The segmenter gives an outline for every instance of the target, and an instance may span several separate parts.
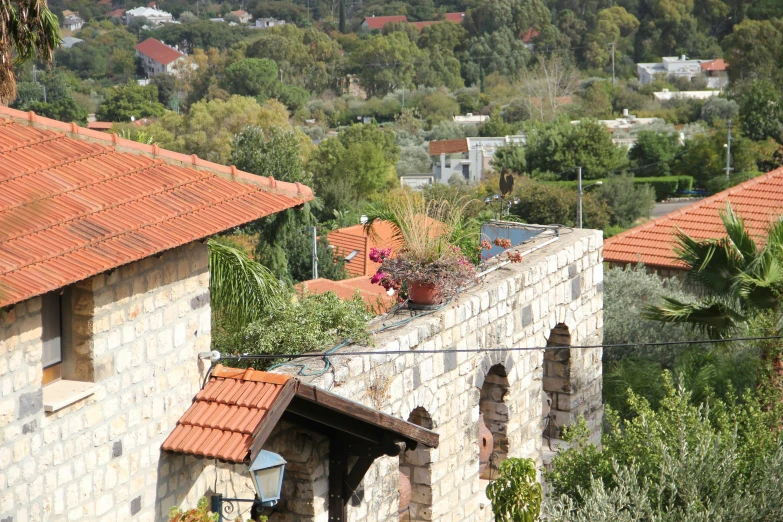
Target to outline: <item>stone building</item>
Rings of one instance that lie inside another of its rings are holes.
[[[309,188],[255,176],[187,156],[8,108],[0,106],[0,519],[4,522],[35,522],[49,520],[158,520],[191,486],[159,449],[202,385],[206,369],[196,355],[210,348],[210,316],[208,251],[201,239],[312,199]]]
[[[372,326],[387,328],[376,336],[373,346],[349,346],[330,356],[330,366],[325,372],[321,356],[306,363],[306,377],[284,367],[274,372],[297,376],[302,385],[353,401],[382,417],[406,421],[438,435],[438,446],[421,443],[396,455],[378,457],[361,470],[364,479],[344,496],[347,506],[335,506],[333,484],[332,463],[336,444],[312,425],[298,424],[287,410],[279,423],[271,419],[261,443],[264,449],[282,454],[288,461],[281,502],[271,513],[270,522],[389,522],[393,521],[484,522],[494,518],[484,492],[487,482],[479,476],[479,413],[495,438],[487,475],[491,478],[505,456],[528,457],[543,465],[542,436],[548,419],[556,431],[583,415],[598,442],[602,413],[601,390],[601,348],[573,349],[569,346],[600,346],[602,338],[602,234],[596,231],[568,230],[561,234],[544,233],[520,249],[525,253],[522,263],[506,264],[484,277],[480,285],[463,293],[458,301],[411,320],[410,315],[386,317]],[[251,485],[243,465],[216,462],[195,456],[221,451],[174,431],[163,447],[168,451],[188,454],[176,468],[188,467],[192,499],[206,492],[251,499]],[[411,481],[409,506],[400,514],[401,471]],[[204,425],[196,406],[179,421],[181,426]],[[217,378],[238,371],[216,367]],[[205,400],[216,393],[208,386],[198,400]],[[231,356],[220,361],[230,366]]]
[[[542,434],[548,418],[556,430],[583,415],[597,438],[601,419],[601,348],[570,349],[569,346],[600,345],[602,333],[602,233],[585,230],[546,231],[521,247],[523,262],[498,265],[456,301],[416,317],[381,317],[372,347],[349,346],[330,356],[330,369],[323,371],[321,356],[306,362],[309,377],[283,366],[274,378],[265,372],[209,368],[210,318],[206,237],[279,210],[300,205],[313,196],[308,188],[247,175],[231,168],[6,108],[0,110],[0,451],[0,521],[33,522],[50,520],[165,521],[170,506],[192,506],[203,495],[252,497],[245,456],[260,448],[278,453],[288,460],[281,501],[270,513],[272,522],[373,522],[399,520],[401,473],[410,478],[411,492],[405,519],[427,521],[489,521],[492,517],[479,473],[478,421],[481,413],[494,437],[489,476],[505,456],[530,457],[542,464]],[[274,383],[285,400],[243,404],[243,396],[212,393],[229,379],[235,388]],[[190,414],[212,399],[231,409],[229,417]],[[181,445],[184,425],[199,437]]]

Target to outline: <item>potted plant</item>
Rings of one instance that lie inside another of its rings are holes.
[[[419,195],[405,193],[399,198],[387,203],[381,208],[373,207],[368,214],[368,221],[365,226],[370,234],[374,233],[372,227],[374,222],[381,219],[390,222],[395,230],[395,248],[371,249],[370,259],[382,265],[370,281],[385,287],[389,292],[401,290],[411,303],[421,305],[435,305],[453,297],[459,289],[475,279],[475,267],[454,242],[463,238],[464,228],[461,223],[462,207],[445,201],[426,201]]]

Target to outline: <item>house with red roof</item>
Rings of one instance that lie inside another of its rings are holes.
[[[728,84],[728,65],[724,59],[720,58],[710,61],[701,63],[700,65],[703,73],[707,79],[707,87],[714,89],[724,89]]]
[[[395,23],[403,23],[408,21],[406,15],[393,15],[389,16],[377,16],[366,17],[361,25],[361,29],[365,31],[382,30],[386,24]]]
[[[186,55],[176,49],[165,44],[153,38],[148,38],[135,46],[136,56],[140,58],[142,66],[148,77],[161,73],[176,74],[177,70],[177,66],[186,62]]]
[[[665,276],[684,274],[685,264],[678,260],[675,251],[677,245],[675,235],[680,230],[697,239],[718,239],[725,236],[725,230],[719,214],[730,204],[732,208],[745,222],[747,228],[757,241],[763,240],[767,225],[783,216],[783,168],[777,169],[636,227],[608,239],[604,243],[604,261],[614,266],[624,266],[642,263],[650,270]]]
[[[403,15],[394,15],[390,16],[378,16],[366,17],[360,28],[364,31],[382,30],[387,24],[394,23],[404,23],[408,22],[407,16]],[[456,23],[461,23],[465,15],[465,12],[453,12],[444,14],[442,19],[438,20],[427,21],[411,22],[420,31],[427,27],[446,21]]]
[[[107,18],[120,18],[124,17],[125,9],[115,9],[111,11],[110,11],[106,14]]]
[[[29,476],[37,485],[11,502],[0,502],[0,520],[16,520],[20,514],[42,521],[50,505],[53,519],[65,518],[64,491],[85,491],[85,495],[69,495],[68,508],[80,520],[160,520],[171,506],[191,507],[187,490],[203,495],[208,487],[189,482],[177,486],[178,477],[199,475],[201,462],[191,469],[186,458],[161,452],[161,444],[174,430],[207,376],[207,368],[197,355],[211,349],[211,326],[208,237],[307,202],[314,196],[308,187],[249,174],[230,167],[97,131],[0,106],[0,380],[3,384],[0,405],[0,469],[24,485],[26,469],[50,472],[57,482]]]

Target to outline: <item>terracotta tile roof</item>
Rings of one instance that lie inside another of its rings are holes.
[[[706,71],[726,71],[728,68],[728,64],[722,59],[718,59],[707,62],[701,63],[701,68]]]
[[[286,411],[302,415],[301,404],[306,403],[327,412],[330,418],[350,419],[371,428],[365,432],[370,436],[381,431],[381,440],[385,440],[384,433],[393,433],[405,439],[434,447],[438,446],[439,438],[436,433],[417,426],[283,374],[265,372],[252,369],[236,369],[217,365],[204,388],[196,396],[193,403],[180,419],[174,429],[161,446],[162,450],[239,463],[252,460],[261,448],[274,427]]]
[[[395,237],[395,227],[388,221],[378,221],[373,226],[374,234],[367,234],[361,224],[343,228],[330,232],[327,236],[330,245],[334,247],[336,255],[344,258],[357,251],[350,261],[346,261],[346,270],[353,276],[372,276],[381,265],[369,259],[370,248],[397,248],[401,245]],[[432,222],[431,218],[425,217],[428,223]]]
[[[110,18],[115,17],[122,17],[125,12],[125,9],[116,9],[109,12],[108,12],[106,16]]]
[[[413,22],[412,25],[413,25],[419,29],[420,31],[424,29],[424,27],[428,27],[441,22],[442,21],[423,21],[421,22]]]
[[[395,15],[391,16],[366,17],[365,22],[370,30],[381,30],[386,24],[391,23],[407,22],[407,17],[404,15]]]
[[[460,139],[432,141],[429,144],[429,151],[431,156],[438,156],[441,154],[452,154],[469,152],[468,140],[465,137]]]
[[[387,312],[397,301],[394,296],[388,296],[385,289],[379,285],[370,283],[370,278],[366,275],[365,275],[338,281],[322,278],[302,282],[297,285],[297,287],[313,294],[319,294],[329,292],[333,292],[342,300],[352,299],[357,291],[363,300],[374,312],[379,314]]]
[[[95,122],[88,122],[87,127],[88,129],[95,130],[104,131],[111,130],[114,124],[113,122],[93,121]]]
[[[234,168],[203,161],[198,158],[163,150],[156,145],[147,145],[121,139],[116,135],[87,129],[0,106],[0,307],[54,290],[128,263],[133,262],[301,204],[312,198],[312,191],[307,187],[244,173]]]
[[[520,38],[522,39],[524,43],[530,43],[534,38],[538,37],[540,33],[537,29],[533,28],[529,28],[526,32],[520,34]]]
[[[184,54],[176,50],[153,38],[149,38],[144,41],[136,45],[135,48],[137,51],[162,65],[166,65],[173,62],[178,59],[185,56]]]
[[[445,13],[444,15],[444,19],[453,22],[457,23],[461,23],[466,13],[462,12],[452,12],[450,13]]]
[[[748,229],[757,240],[762,238],[768,223],[783,216],[783,167],[753,179],[610,238],[604,242],[604,261],[621,264],[644,262],[646,266],[666,268],[682,269],[686,266],[678,260],[672,251],[675,246],[674,233],[678,227],[694,238],[703,239],[725,237],[725,231],[718,213],[726,208],[728,203],[743,218]]]
[[[217,365],[207,384],[197,395],[192,405],[180,419],[175,428],[162,445],[162,450],[190,454],[232,462],[244,462],[248,456],[254,434],[262,423],[269,418],[269,410],[281,396],[286,384],[293,381],[289,376],[250,369],[234,369]],[[293,388],[288,400],[293,396]]]

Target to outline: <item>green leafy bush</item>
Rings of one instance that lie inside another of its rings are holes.
[[[693,186],[694,180],[692,176],[682,175],[676,176],[633,178],[634,184],[649,184],[653,189],[655,193],[655,201],[661,201],[673,196],[677,191],[691,190]],[[547,181],[544,183],[549,183],[564,187],[574,188],[578,188],[578,182],[572,180],[568,181]],[[591,180],[590,183],[596,181],[607,182],[607,178],[596,180]]]
[[[608,427],[603,435],[602,450],[587,442],[589,431],[584,420],[565,433],[572,447],[559,453],[553,460],[552,470],[544,474],[552,487],[555,499],[549,507],[550,521],[614,520],[623,504],[605,504],[614,495],[626,496],[629,489],[639,488],[634,494],[637,506],[653,505],[657,518],[616,518],[622,520],[694,521],[699,520],[774,520],[768,513],[783,513],[783,494],[769,494],[775,489],[770,482],[778,483],[783,463],[783,454],[778,433],[780,409],[779,395],[772,399],[764,393],[746,393],[741,401],[732,393],[723,401],[713,398],[702,405],[694,405],[690,392],[676,390],[670,375],[666,372],[663,377],[664,396],[658,409],[654,410],[647,401],[629,391],[627,400],[632,414],[623,420],[612,408],[607,408],[605,419]],[[593,509],[599,506],[614,518],[581,518],[584,509]]]
[[[250,353],[259,354],[301,353],[318,351],[349,338],[360,343],[369,341],[367,322],[371,316],[366,305],[358,295],[352,299],[343,301],[332,292],[321,294],[301,294],[274,310],[270,310],[268,315],[250,324],[244,331],[246,340],[245,347]]]
[[[537,481],[535,463],[531,459],[513,458],[505,459],[500,465],[497,478],[488,485],[486,491],[487,496],[491,502],[494,516],[496,522],[533,522],[539,519],[542,501],[542,485]]]

